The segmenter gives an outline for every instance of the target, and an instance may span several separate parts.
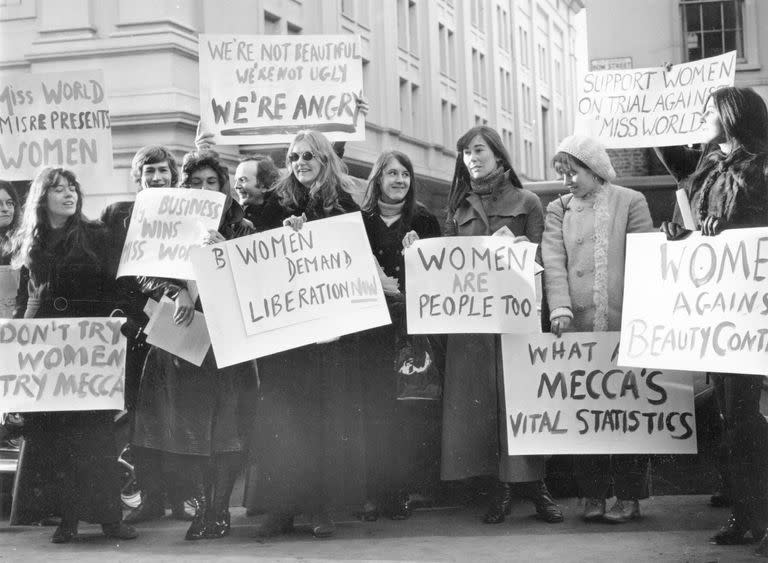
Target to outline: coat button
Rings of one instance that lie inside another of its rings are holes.
[[[577,245],[578,244],[582,244],[583,243],[583,239],[582,237],[578,237],[576,240]]]
[[[54,309],[60,312],[66,311],[68,307],[68,300],[64,297],[59,296],[55,298],[53,302]]]
[[[381,255],[385,254],[384,253],[384,251],[383,250],[379,250],[378,254]]]
[[[400,271],[400,267],[398,266],[397,266],[394,268],[396,272],[399,272]]]
[[[583,271],[581,270],[576,270],[576,273],[577,277],[583,277]]]
[[[577,206],[576,209],[577,212],[581,212],[583,209],[584,208],[580,205],[581,206]]]

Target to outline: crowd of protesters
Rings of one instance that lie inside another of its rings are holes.
[[[412,493],[435,475],[448,482],[488,476],[494,481],[484,523],[502,523],[515,496],[532,502],[538,517],[549,524],[563,521],[563,514],[544,483],[546,456],[510,456],[507,449],[500,335],[464,334],[431,338],[444,374],[442,401],[396,401],[393,365],[398,344],[406,338],[404,250],[420,238],[491,235],[506,227],[514,238],[540,244],[539,260],[544,268],[541,331],[615,331],[620,329],[626,235],[654,230],[644,195],[613,183],[617,175],[604,148],[594,139],[573,134],[561,142],[552,162],[566,192],[544,210],[538,196],[523,188],[497,131],[478,125],[460,136],[444,222],[418,201],[417,179],[409,156],[393,149],[382,153],[374,163],[362,201],[353,199],[354,183],[332,144],[319,131],[300,131],[289,145],[283,174],[269,157],[255,154],[240,161],[231,187],[228,171],[204,134],[198,136],[196,149],[184,156],[180,169],[172,152],[161,146],[142,147],[133,159],[132,173],[139,190],[165,188],[214,190],[227,196],[219,230],[206,232],[200,244],[212,244],[279,227],[301,230],[305,222],[362,210],[371,249],[380,267],[393,325],[301,347],[226,368],[218,368],[211,350],[199,367],[143,341],[144,303],[148,297],[171,299],[174,323],[185,327],[203,307],[184,279],[114,277],[133,210],[132,202],[112,204],[97,222],[82,215],[83,200],[88,191],[68,169],[44,168],[33,181],[23,207],[11,183],[0,182],[0,263],[20,269],[15,318],[91,317],[118,314],[127,317],[126,406],[131,416],[131,445],[142,502],[122,518],[113,411],[25,413],[14,419],[24,438],[13,499],[12,524],[31,524],[55,516],[59,522],[51,541],[62,544],[75,538],[79,520],[100,523],[105,536],[126,539],[138,536],[136,528],[164,515],[168,503],[175,518],[191,519],[187,540],[222,538],[230,533],[229,507],[235,478],[244,471],[246,485],[243,503],[249,514],[267,514],[256,533],[267,537],[292,531],[296,516],[308,518],[313,536],[324,539],[335,534],[334,509],[356,505],[363,520],[410,517]],[[704,113],[711,140],[699,149],[668,147],[657,152],[690,198],[696,228],[707,236],[742,227],[768,226],[768,112],[762,99],[751,89],[723,88],[710,95]],[[720,373],[712,375],[724,426],[724,462],[720,468],[733,509],[730,518],[711,540],[719,545],[763,539],[757,552],[768,557],[768,424],[758,409],[763,377]],[[641,517],[640,500],[649,497],[650,457],[643,455],[577,455],[574,472],[584,504],[584,520],[620,523]],[[677,220],[661,225],[670,242],[688,235]],[[607,508],[609,489],[617,499]],[[183,508],[190,498],[191,515]]]

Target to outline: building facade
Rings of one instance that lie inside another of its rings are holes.
[[[762,0],[609,0],[589,0],[587,4],[588,52],[590,67],[596,69],[616,67],[635,68],[659,66],[665,62],[680,63],[716,55],[733,50],[737,50],[736,85],[753,88],[768,101],[768,41],[760,37],[761,32],[768,29],[768,2]],[[638,149],[634,150],[610,151],[619,175],[652,175],[664,170],[649,150]]]
[[[579,0],[0,0],[0,83],[13,73],[103,69],[110,102],[115,169],[112,184],[87,202],[90,215],[111,201],[128,198],[135,190],[127,172],[136,149],[150,143],[164,144],[180,155],[190,150],[199,114],[198,34],[321,34],[354,33],[362,36],[364,91],[370,103],[365,142],[348,143],[345,157],[353,174],[364,177],[380,151],[394,147],[410,155],[432,206],[440,205],[454,169],[456,138],[473,124],[487,124],[499,130],[521,177],[531,180],[550,178],[548,162],[558,141],[572,130],[574,90],[579,66],[578,44],[585,39],[577,21],[584,4]],[[269,152],[281,159],[286,147],[245,146],[220,148],[227,162],[232,166],[242,152]]]

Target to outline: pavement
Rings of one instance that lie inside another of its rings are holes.
[[[319,540],[312,537],[309,526],[299,521],[294,532],[280,537],[265,539],[255,538],[255,529],[263,517],[247,517],[243,508],[232,508],[232,534],[228,538],[190,542],[183,539],[188,524],[167,518],[137,526],[141,536],[135,540],[119,542],[101,537],[99,526],[81,525],[79,537],[70,544],[54,545],[49,542],[53,527],[9,527],[6,522],[0,523],[0,562],[72,561],[131,562],[195,561],[318,562],[332,561],[509,562],[519,561],[594,562],[756,562],[765,561],[753,555],[755,545],[717,546],[708,543],[708,538],[728,517],[728,509],[709,508],[707,495],[654,496],[641,504],[642,519],[620,525],[584,523],[580,517],[584,505],[577,499],[560,499],[567,520],[560,524],[546,524],[534,518],[532,505],[523,502],[515,503],[511,516],[502,524],[485,525],[480,522],[485,507],[475,506],[415,511],[408,521],[381,519],[373,523],[349,519],[337,519],[337,534],[332,538]]]

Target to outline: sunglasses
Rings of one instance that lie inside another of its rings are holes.
[[[288,160],[291,162],[295,162],[302,158],[305,161],[311,161],[315,156],[311,151],[307,151],[302,153],[292,152],[288,154]]]

